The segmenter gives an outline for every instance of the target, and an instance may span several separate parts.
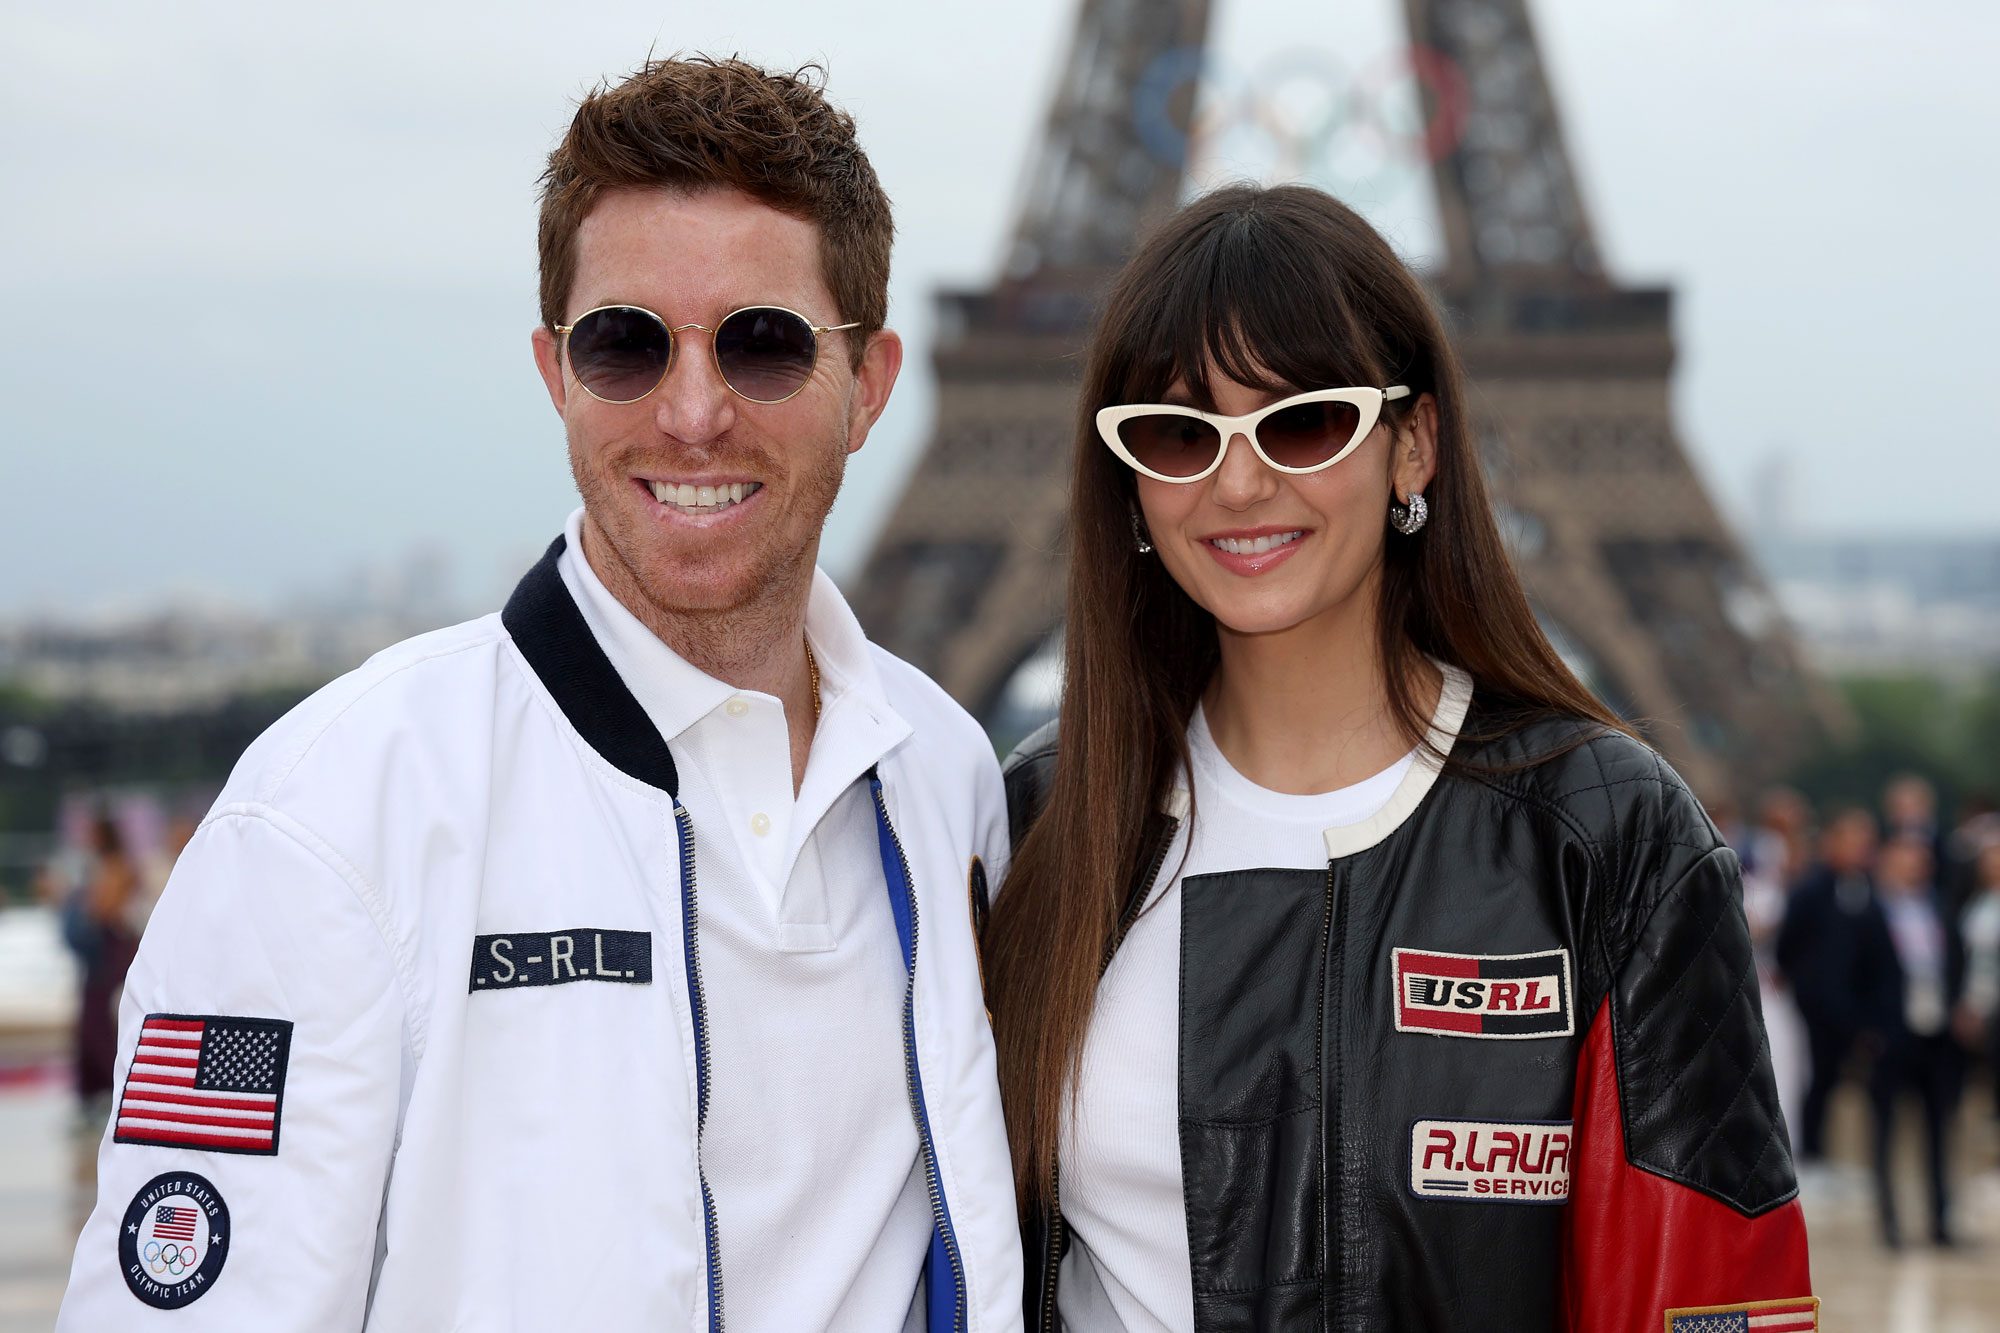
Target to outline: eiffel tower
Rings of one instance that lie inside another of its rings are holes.
[[[1474,384],[1475,437],[1528,590],[1558,647],[1605,700],[1633,719],[1700,792],[1739,794],[1778,775],[1816,733],[1838,722],[1838,708],[1805,668],[1772,598],[1693,472],[1670,420],[1671,290],[1618,285],[1605,270],[1564,141],[1524,0],[1403,0],[1412,47],[1434,76],[1423,80],[1427,125],[1445,132],[1430,162],[1447,257],[1429,281],[1445,309]],[[857,611],[873,638],[926,670],[978,715],[993,721],[1015,672],[1047,643],[1061,616],[1060,547],[1078,360],[1094,300],[1143,229],[1179,202],[1184,168],[1146,140],[1136,104],[1198,65],[1210,14],[1207,0],[1084,0],[1001,277],[990,290],[940,294],[936,436],[878,539],[858,586]]]

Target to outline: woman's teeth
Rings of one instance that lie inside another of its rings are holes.
[[[650,486],[655,499],[660,503],[689,513],[702,514],[718,512],[741,502],[761,489],[761,483],[735,483],[717,486],[700,486],[659,481],[652,481]]]
[[[1225,537],[1211,539],[1211,544],[1226,553],[1237,555],[1249,555],[1262,554],[1300,539],[1304,534],[1301,529],[1288,532],[1262,536],[1252,539],[1244,539]]]

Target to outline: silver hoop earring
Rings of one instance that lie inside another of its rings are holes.
[[[1135,507],[1131,512],[1131,518],[1135,548],[1138,553],[1143,554],[1153,553],[1154,548],[1148,538],[1139,514]]]
[[[1405,505],[1391,504],[1389,511],[1390,524],[1399,533],[1406,536],[1413,535],[1425,526],[1428,519],[1428,505],[1421,493],[1412,491]]]

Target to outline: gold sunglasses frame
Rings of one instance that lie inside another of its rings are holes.
[[[563,358],[571,379],[590,396],[608,405],[627,405],[642,401],[658,388],[671,372],[679,344],[678,334],[685,331],[698,330],[710,333],[711,360],[719,378],[729,390],[744,401],[764,405],[775,405],[789,401],[805,388],[817,366],[821,337],[829,333],[860,328],[860,321],[830,326],[814,325],[804,313],[770,303],[762,303],[738,308],[725,315],[713,327],[698,323],[671,325],[655,311],[629,303],[615,303],[592,308],[578,315],[571,324],[555,326],[553,331],[561,338]],[[659,377],[641,394],[629,399],[607,398],[593,390],[576,373],[567,352],[570,333],[585,319],[594,314],[613,310],[638,311],[656,320],[667,333],[668,353]],[[722,367],[715,349],[714,335],[719,326],[740,314],[763,310],[774,310],[790,315],[804,323],[813,337],[813,361],[805,377],[791,393],[775,400],[751,397],[733,384]]]

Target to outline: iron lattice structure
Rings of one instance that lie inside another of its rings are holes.
[[[1411,41],[1436,76],[1423,81],[1430,124],[1451,122],[1452,134],[1430,160],[1447,258],[1432,280],[1476,387],[1474,431],[1525,581],[1553,636],[1602,696],[1634,719],[1700,791],[1740,791],[1777,775],[1837,710],[1806,669],[1770,595],[1692,469],[1671,423],[1672,291],[1617,285],[1601,259],[1524,0],[1403,0]],[[1060,618],[1067,448],[1076,431],[1076,359],[1096,297],[1143,227],[1170,209],[1183,192],[1183,169],[1143,139],[1134,100],[1203,47],[1210,12],[1206,0],[1084,0],[1002,275],[991,290],[941,294],[936,434],[867,563],[855,603],[868,632],[991,721],[1014,672],[1044,644]]]

